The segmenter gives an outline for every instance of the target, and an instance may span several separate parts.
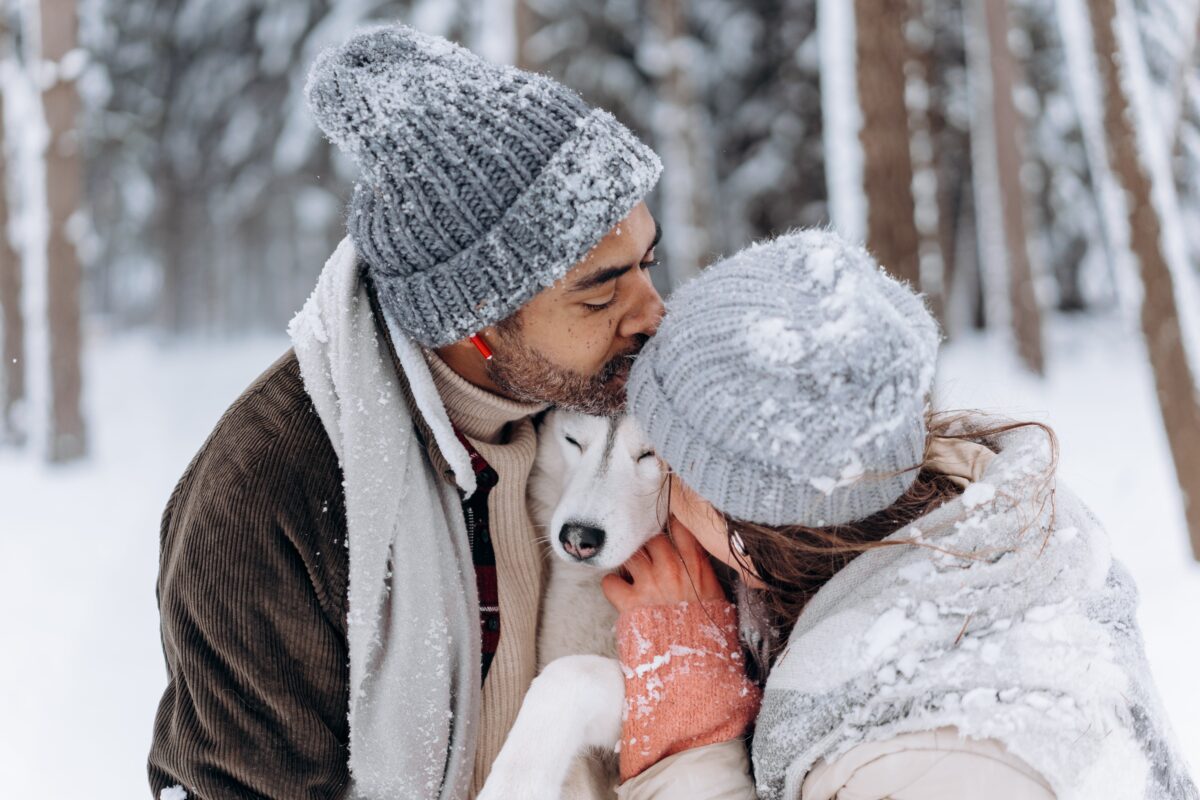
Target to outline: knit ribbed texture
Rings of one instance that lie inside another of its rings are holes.
[[[290,353],[273,366],[228,410],[177,486],[163,515],[158,591],[168,683],[158,709],[148,767],[153,796],[176,784],[199,798],[338,797],[348,785],[347,740],[348,651],[345,625],[348,571],[341,472],[332,447],[304,389],[295,356]]]
[[[933,376],[939,336],[936,325],[917,294],[884,273],[866,251],[826,231],[808,229],[752,246],[713,266],[673,294],[662,326],[636,361],[629,382],[629,408],[660,455],[697,493],[734,518],[769,525],[827,526],[862,519],[891,505],[915,480],[926,438],[924,411]]]
[[[744,660],[738,637],[737,608],[725,601],[685,602],[675,606],[646,606],[622,614],[617,621],[618,655],[626,680],[625,715],[620,746],[620,780],[628,780],[667,756],[695,747],[726,741],[741,736],[756,716],[762,691],[746,677]]]
[[[556,282],[652,189],[662,168],[657,156],[607,112],[590,109],[577,94],[547,77],[489,63],[455,44],[399,24],[363,32],[321,54],[312,67],[306,90],[311,111],[327,137],[356,161],[362,173],[350,205],[346,227],[378,288],[382,304],[403,331],[426,346],[445,346],[506,318],[540,291]]]
[[[476,753],[474,791],[478,792],[504,742],[536,672],[536,631],[542,587],[542,553],[526,506],[526,487],[537,450],[536,432],[531,417],[547,406],[507,400],[470,384],[431,352],[428,359],[437,389],[453,422],[497,473],[500,483],[490,492],[488,510],[498,578],[501,631],[500,642],[483,687],[481,723]]]

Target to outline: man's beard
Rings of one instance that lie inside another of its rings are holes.
[[[626,398],[625,386],[633,361],[649,339],[645,334],[634,335],[635,343],[631,349],[611,359],[594,375],[585,375],[554,365],[542,354],[525,343],[516,331],[503,331],[505,347],[486,363],[489,375],[501,390],[515,399],[532,402],[546,402],[569,410],[592,415],[615,415],[624,411]]]

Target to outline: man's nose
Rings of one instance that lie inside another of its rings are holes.
[[[644,281],[639,282],[639,293],[635,300],[636,304],[631,312],[623,320],[618,332],[622,337],[631,338],[639,334],[651,336],[656,332],[665,312],[665,307],[661,297],[647,275]]]

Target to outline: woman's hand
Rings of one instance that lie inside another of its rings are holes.
[[[668,536],[658,535],[624,565],[629,578],[614,574],[604,577],[602,587],[607,598],[620,612],[616,625],[618,657],[626,682],[620,756],[621,781],[627,781],[671,753],[741,737],[756,715],[761,695],[759,688],[747,679],[739,638],[737,609],[727,601],[707,553],[686,526],[672,516]]]
[[[689,529],[673,516],[669,520],[670,539],[667,535],[657,535],[625,563],[623,570],[628,574],[628,579],[616,574],[607,575],[602,582],[602,589],[609,602],[621,613],[647,606],[662,605],[672,606],[684,601],[724,600],[725,596],[708,556]]]

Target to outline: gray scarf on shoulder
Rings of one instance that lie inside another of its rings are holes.
[[[344,477],[350,570],[348,623],[350,682],[349,698],[351,797],[375,800],[465,800],[471,782],[480,707],[480,649],[477,594],[471,556],[458,490],[470,496],[476,485],[468,454],[457,440],[420,348],[389,324],[391,340],[418,407],[455,475],[457,489],[433,473],[417,436],[388,348],[377,328],[352,244],[345,238],[325,265],[313,294],[288,327],[306,389],[339,458]]]
[[[760,799],[798,798],[805,775],[821,758],[832,759],[863,742],[883,741],[899,734],[954,726],[966,737],[998,740],[1044,777],[1060,800],[1197,799],[1152,682],[1135,619],[1137,592],[1126,570],[1112,559],[1107,536],[1086,506],[1053,479],[1053,456],[1048,438],[1040,429],[1023,427],[988,442],[998,453],[962,495],[888,538],[907,543],[872,550],[856,558],[821,589],[804,609],[769,677],[752,747]]]

